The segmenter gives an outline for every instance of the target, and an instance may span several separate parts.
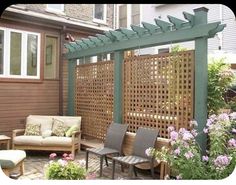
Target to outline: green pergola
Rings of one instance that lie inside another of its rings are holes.
[[[78,40],[65,44],[65,47],[69,50],[65,57],[69,60],[68,65],[69,74],[68,81],[68,115],[74,115],[74,95],[75,89],[74,85],[75,79],[75,68],[77,59],[82,59],[85,57],[93,56],[106,53],[114,53],[115,58],[114,81],[115,86],[114,89],[114,107],[113,116],[114,122],[121,123],[122,119],[122,69],[123,55],[125,50],[129,50],[162,45],[172,43],[176,43],[190,41],[195,41],[195,71],[194,98],[194,119],[199,123],[198,131],[202,130],[206,124],[207,116],[207,89],[208,79],[207,64],[208,38],[214,37],[216,33],[222,31],[226,25],[219,22],[207,23],[207,15],[208,9],[204,7],[194,9],[194,15],[186,12],[182,12],[186,20],[179,19],[172,16],[168,16],[169,22],[158,19],[154,19],[156,24],[153,24],[142,22],[142,26],[131,25],[131,29],[121,28],[104,32],[104,34],[99,34]],[[202,148],[205,148],[206,144],[206,137],[197,138]]]

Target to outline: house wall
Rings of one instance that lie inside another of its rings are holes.
[[[97,24],[97,23],[93,21],[93,4],[64,4],[64,14],[57,14],[58,15],[61,17],[66,17],[76,19],[80,21],[84,21],[92,23]],[[55,14],[51,12],[46,10],[46,4],[19,4],[17,5],[37,12],[51,14]],[[114,8],[113,4],[107,4],[107,17],[105,26],[107,26],[111,28],[113,28],[113,16]]]

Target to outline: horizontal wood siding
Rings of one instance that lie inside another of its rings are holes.
[[[45,80],[41,83],[3,83],[5,82],[0,83],[0,134],[4,134],[10,136],[11,136],[13,129],[19,129],[24,128],[25,124],[25,120],[27,116],[31,114],[48,115],[58,115],[59,111],[59,80],[49,80],[47,81]]]

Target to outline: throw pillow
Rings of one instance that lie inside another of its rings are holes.
[[[70,127],[66,132],[66,137],[71,137],[73,133],[74,132],[79,130],[79,127],[76,125],[74,125]]]
[[[67,131],[68,127],[69,126],[66,126],[64,122],[61,120],[55,119],[54,117],[53,122],[52,133],[57,136],[63,137],[64,136],[66,131]]]
[[[52,131],[50,130],[46,130],[42,132],[42,136],[43,138],[50,137],[52,135]]]
[[[28,124],[30,123],[26,124],[26,127],[24,135],[25,135],[40,136],[41,134],[41,125],[37,124]]]

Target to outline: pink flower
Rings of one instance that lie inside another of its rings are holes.
[[[221,121],[229,121],[229,118],[228,114],[224,113],[218,115],[218,120]]]
[[[174,150],[174,153],[175,155],[179,155],[180,153],[180,148],[178,146],[178,148]]]
[[[180,134],[182,134],[186,132],[186,129],[184,128],[180,128],[179,131]]]
[[[190,132],[187,132],[183,133],[183,139],[184,141],[188,141],[194,138],[192,134]]]
[[[230,118],[233,120],[235,120],[236,118],[236,112],[234,112],[230,114]]]
[[[181,174],[180,174],[177,176],[176,177],[177,180],[181,180],[182,178]]]
[[[203,161],[207,162],[209,159],[209,157],[207,156],[202,156],[202,161]]]
[[[229,147],[234,147],[235,149],[236,145],[236,140],[233,138],[231,138],[228,142]]]
[[[183,155],[188,159],[192,158],[193,156],[194,158],[194,154],[190,151],[189,151]]]
[[[83,159],[84,160],[79,160],[79,164],[82,166],[85,166],[86,165],[86,161]]]
[[[190,126],[194,126],[197,127],[198,125],[197,121],[195,120],[191,120],[190,122]]]
[[[208,133],[208,129],[206,128],[204,128],[203,131],[206,135]]]
[[[231,158],[225,155],[220,155],[214,160],[214,164],[216,168],[223,169],[230,164]]]
[[[63,165],[63,167],[67,165],[68,162],[66,160],[60,159],[59,158],[58,162],[62,167]]]
[[[49,155],[49,159],[53,160],[53,158],[54,160],[57,155],[56,153],[52,153]]]
[[[64,157],[62,158],[65,158],[69,155],[66,153],[65,152],[62,156]]]
[[[232,131],[232,133],[236,134],[236,129],[233,128]]]
[[[176,141],[178,138],[178,133],[176,131],[172,131],[170,134],[170,136],[171,140],[172,140]]]
[[[191,133],[195,138],[198,134],[196,129],[192,129]]]
[[[167,128],[168,132],[174,131],[176,129],[172,126],[170,126]]]
[[[207,123],[206,125],[208,128],[211,124],[212,126],[212,124],[214,120],[210,118],[208,120],[207,118]]]

